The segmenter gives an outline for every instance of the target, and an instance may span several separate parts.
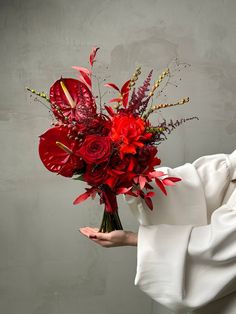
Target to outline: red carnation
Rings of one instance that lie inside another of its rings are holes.
[[[111,141],[109,137],[96,135],[95,134],[93,135],[88,135],[82,145],[78,152],[79,155],[83,158],[86,163],[91,164],[99,164],[103,162],[107,161],[111,153],[112,146],[111,145]]]
[[[72,177],[75,172],[80,170],[83,168],[84,164],[81,158],[75,155],[76,150],[79,148],[78,141],[74,140],[68,138],[68,129],[64,127],[55,127],[50,129],[40,136],[39,149],[39,154],[42,161],[46,168],[51,171],[59,174],[66,177]]]

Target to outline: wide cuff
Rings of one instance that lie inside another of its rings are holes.
[[[137,260],[137,268],[135,280],[135,284],[143,291],[156,301],[172,309],[176,309],[176,303],[183,299],[185,292],[185,266],[188,243],[192,228],[192,225],[163,225],[146,226],[140,225],[138,235]]]
[[[136,197],[132,196],[125,194],[127,195],[123,195],[124,197],[125,202],[127,203],[132,213],[136,218],[139,223],[140,224],[144,225],[148,225],[149,223],[148,219],[147,218],[147,212],[146,214],[147,209],[145,210],[143,206],[142,201],[140,197]]]

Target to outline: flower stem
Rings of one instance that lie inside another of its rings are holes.
[[[110,232],[114,230],[123,230],[123,228],[117,211],[110,213],[104,210],[102,221],[99,231],[100,232],[107,233],[105,232]]]

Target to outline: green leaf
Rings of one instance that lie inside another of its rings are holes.
[[[84,181],[82,173],[81,175],[75,178],[72,179],[77,180]]]

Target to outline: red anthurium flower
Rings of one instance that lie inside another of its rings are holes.
[[[39,154],[42,161],[46,168],[51,171],[59,174],[66,177],[72,177],[75,172],[81,170],[84,165],[82,159],[75,154],[77,149],[79,148],[78,144],[76,140],[72,140],[68,138],[68,129],[65,127],[55,127],[50,129],[40,136],[39,149]]]
[[[96,105],[90,90],[86,85],[78,80],[74,79],[66,78],[61,78],[52,85],[50,89],[50,101],[52,104],[52,109],[54,114],[58,120],[62,121],[66,121],[70,122],[74,120],[81,121],[89,115],[93,115],[96,114]]]

